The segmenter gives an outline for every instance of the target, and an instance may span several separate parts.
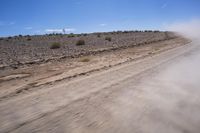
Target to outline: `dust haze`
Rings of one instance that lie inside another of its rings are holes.
[[[163,71],[161,73],[158,77],[158,79],[161,79],[160,83],[169,87],[167,88],[176,88],[181,92],[179,93],[183,92],[189,95],[189,92],[190,94],[193,89],[193,91],[199,88],[200,74],[199,65],[200,67],[200,47],[199,49],[200,43],[200,29],[199,31],[200,24],[200,20],[191,20],[191,21],[179,23],[175,23],[168,26],[168,30],[175,32],[185,37],[190,39],[192,42],[189,44],[192,49],[193,47],[193,50],[187,53],[185,53],[185,56],[180,59],[176,60],[175,63],[170,64],[170,67]]]
[[[186,59],[179,61],[181,62],[177,62],[177,64],[171,66],[171,68],[166,71],[163,77],[163,78],[168,80],[168,82],[176,82],[178,86],[181,84],[188,84],[193,85],[198,84],[198,81],[200,81],[200,72],[198,66],[200,66],[200,60],[199,47],[197,46],[195,51],[191,53],[187,53],[190,55],[184,58]],[[176,23],[171,24],[166,27],[167,30],[175,32],[191,40],[191,47],[195,45],[200,45],[200,29],[199,31],[200,23],[200,19],[196,19],[188,21],[184,22]]]
[[[200,118],[199,114],[199,110],[200,98],[199,99],[200,92],[199,88],[200,74],[199,65],[200,67],[200,50],[199,46],[200,38],[199,37],[200,33],[199,29],[200,25],[200,21],[197,20],[169,25],[168,30],[173,31],[188,38],[193,41],[189,45],[192,50],[188,52],[184,53],[184,56],[179,56],[169,61],[165,67],[161,66],[157,68],[156,74],[139,81],[141,82],[137,87],[140,91],[138,95],[142,92],[145,92],[145,95],[143,99],[140,98],[137,102],[141,105],[144,104],[140,101],[144,101],[149,104],[148,109],[153,111],[147,112],[145,113],[150,115],[145,115],[145,120],[150,122],[146,125],[143,123],[135,124],[134,126],[138,127],[143,124],[143,130],[152,127],[151,129],[146,132],[157,132],[154,130],[158,127],[164,127],[169,124],[171,126],[174,124],[189,132],[195,132],[200,130],[194,128],[196,123],[199,123]],[[130,99],[123,102],[124,108],[129,108],[129,100],[137,94],[132,94],[129,92],[125,93],[121,101],[123,101],[125,96],[128,99]],[[172,129],[167,128],[168,132],[175,133],[180,132],[178,128]],[[135,110],[127,111],[123,114],[129,114],[129,118],[131,113]],[[132,117],[139,116],[139,114],[132,113]],[[159,118],[158,121],[152,119],[151,117]],[[166,120],[171,121],[166,125]],[[129,120],[126,124],[131,123]],[[121,119],[125,118],[122,115]],[[130,126],[126,128],[127,130]]]
[[[194,19],[196,20],[191,20],[186,22],[176,23],[171,24],[166,27],[167,30],[173,31],[178,33],[193,40],[200,40],[200,29],[199,31],[200,27],[199,29],[200,25],[200,20],[198,19]]]
[[[190,39],[192,41],[191,43],[191,47],[196,47],[195,50],[187,54],[190,56],[185,56],[185,58],[183,60],[179,61],[178,60],[176,64],[174,64],[165,71],[162,76],[162,77],[166,83],[167,82],[170,84],[174,83],[175,85],[180,87],[181,86],[193,86],[194,89],[199,87],[198,83],[200,80],[200,70],[199,72],[200,60],[199,48],[200,40],[200,29],[199,31],[200,24],[200,20],[196,19],[197,20],[186,21],[188,22],[176,23],[172,24],[168,26],[168,30],[175,32],[185,37]],[[192,88],[188,88],[188,89],[192,89]]]

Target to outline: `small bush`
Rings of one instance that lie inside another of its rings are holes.
[[[29,37],[28,36],[27,41],[31,41],[31,38]]]
[[[56,42],[54,43],[52,43],[50,47],[52,49],[57,49],[61,47],[61,44]]]
[[[101,34],[97,34],[97,37],[100,38],[101,36]]]
[[[80,62],[89,62],[90,60],[90,58],[86,57],[84,57],[80,59]]]
[[[105,40],[110,41],[112,40],[111,37],[105,37]]]
[[[12,39],[12,37],[8,37],[8,39]]]
[[[156,30],[152,32],[157,33],[161,31]]]
[[[83,40],[78,40],[76,43],[77,46],[85,45],[85,41]]]
[[[70,37],[74,37],[76,36],[72,33],[71,32],[68,36],[70,39]]]
[[[123,31],[123,33],[129,33],[129,31]]]
[[[81,35],[82,34],[77,34],[77,37],[80,37]]]
[[[154,32],[151,30],[146,30],[143,32]]]

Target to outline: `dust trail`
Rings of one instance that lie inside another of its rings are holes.
[[[200,25],[200,21],[196,20],[193,20],[188,22],[180,23],[169,25],[167,30],[173,31],[178,33],[186,37],[191,39],[193,41],[190,46],[191,50],[189,50],[182,56],[173,59],[157,68],[156,67],[155,73],[151,75],[145,76],[145,78],[140,80],[140,83],[133,86],[134,90],[140,90],[133,93],[128,92],[124,93],[121,99],[124,111],[123,114],[128,114],[121,116],[120,120],[126,119],[123,126],[127,128],[124,129],[131,131],[130,127],[135,127],[134,130],[140,130],[136,132],[150,133],[154,133],[162,129],[161,133],[175,133],[186,132],[195,133],[199,132],[200,128],[199,129],[200,117],[199,113],[200,107],[200,68],[199,70],[200,62],[200,31],[199,29]],[[138,121],[134,123],[132,119],[138,119]],[[132,101],[138,101],[133,104],[132,106]],[[129,100],[123,101],[126,97]],[[136,98],[131,101],[131,100],[134,96]],[[128,123],[132,123],[132,126]]]
[[[176,32],[180,34],[193,40],[197,40],[200,41],[200,19],[194,19],[196,20],[191,20],[186,22],[174,23],[167,26],[166,27],[165,29]]]
[[[192,51],[182,59],[178,62],[173,65],[170,66],[164,73],[162,77],[164,79],[169,79],[166,81],[166,80],[164,81],[170,83],[169,84],[175,81],[177,86],[181,86],[183,83],[184,85],[191,84],[187,86],[198,86],[200,79],[200,72],[199,68],[200,64],[200,46],[199,48],[200,42],[200,19],[195,19],[197,20],[191,20],[186,22],[176,23],[172,24],[167,26],[168,30],[173,31],[186,37],[192,40],[191,47],[194,46],[196,46],[193,51]]]
[[[176,23],[168,26],[167,30],[176,32],[186,37],[191,39],[193,41],[190,46],[188,51],[182,56],[175,58],[155,69],[155,73],[145,75],[144,78],[140,79],[139,83],[132,86],[132,84],[130,85],[135,91],[126,91],[119,96],[122,96],[118,98],[121,103],[120,108],[123,108],[123,115],[118,115],[119,121],[123,121],[121,125],[129,132],[133,131],[131,127],[134,127],[134,130],[140,130],[136,132],[150,133],[154,133],[161,129],[162,129],[161,133],[176,133],[185,131],[193,133],[199,132],[199,126],[200,118],[199,114],[200,104],[200,83],[199,85],[200,77],[200,45],[195,44],[200,44],[198,40],[200,40],[199,36],[200,31],[198,30],[200,26],[200,21],[196,20],[191,21],[182,23]],[[139,120],[136,122],[132,120],[138,119]]]
[[[183,80],[184,78],[188,80],[184,80],[183,82],[186,82],[197,83],[197,81],[200,81],[200,72],[198,67],[200,64],[200,62],[199,47],[196,47],[196,52],[192,52],[190,56],[186,56],[188,57],[180,62],[182,63],[178,63],[168,71],[168,75],[171,80]],[[200,19],[195,19],[197,20],[191,20],[186,22],[176,23],[167,26],[168,30],[176,32],[192,40],[192,45],[200,45]],[[172,71],[172,73],[171,73],[173,76],[170,76],[169,71]],[[176,75],[178,75],[178,77],[174,76]]]

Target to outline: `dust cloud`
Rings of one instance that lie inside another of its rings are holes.
[[[199,80],[200,82],[200,72],[199,68],[200,64],[200,51],[198,46],[194,50],[187,54],[190,54],[186,56],[185,56],[184,60],[182,60],[173,67],[167,72],[169,74],[171,70],[173,74],[170,78],[174,80],[183,80],[184,83],[191,82],[191,84],[198,83]],[[191,45],[196,45],[200,45],[200,19],[195,19],[197,20],[186,21],[188,22],[176,23],[172,24],[168,26],[168,30],[173,31],[187,38],[191,39],[192,42]],[[176,77],[177,76],[179,77]]]
[[[192,133],[199,132],[199,126],[200,118],[199,114],[200,106],[200,68],[199,70],[200,62],[200,21],[196,20],[191,21],[182,23],[178,23],[170,25],[168,30],[176,32],[192,40],[191,44],[182,47],[187,51],[182,55],[174,58],[165,64],[160,66],[157,70],[155,75],[147,77],[147,79],[138,87],[145,88],[141,91],[146,92],[144,97],[149,100],[144,101],[149,105],[150,110],[154,110],[149,112],[149,116],[144,116],[149,122],[147,125],[143,124],[143,130],[145,126],[149,129],[148,132],[157,132],[152,130],[162,126],[163,132],[167,132],[174,133],[186,131]],[[158,119],[152,119],[152,115],[153,116]]]
[[[174,84],[178,87],[186,89],[198,88],[199,87],[200,75],[200,68],[199,70],[200,62],[200,20],[198,19],[194,20],[192,20],[187,22],[177,23],[172,24],[167,27],[169,31],[172,31],[177,33],[185,37],[190,39],[192,41],[190,46],[192,50],[191,50],[172,64],[165,70],[160,78],[164,79],[163,80],[169,84]]]
[[[193,40],[197,40],[200,41],[200,19],[194,19],[196,20],[186,21],[188,22],[174,23],[167,26],[166,27],[167,30],[176,32],[177,33],[189,38]]]

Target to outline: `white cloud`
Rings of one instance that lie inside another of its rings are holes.
[[[46,28],[45,32],[52,33],[63,33],[64,30],[65,30],[66,34],[68,32],[69,33],[70,32],[74,32],[76,30],[72,28],[66,28],[64,29],[47,29]]]
[[[103,27],[108,25],[104,23],[103,23],[99,25]]]
[[[23,29],[29,30],[33,29],[33,27],[26,27]]]
[[[165,3],[160,7],[163,9],[167,7],[167,3]]]

